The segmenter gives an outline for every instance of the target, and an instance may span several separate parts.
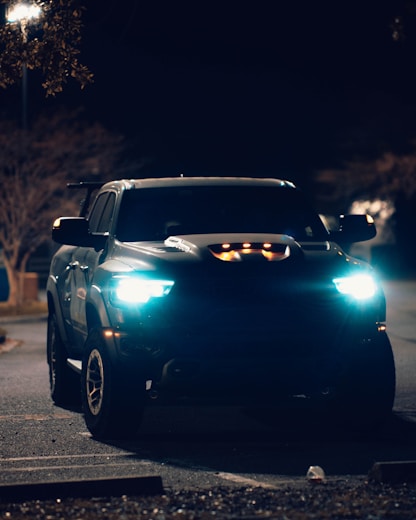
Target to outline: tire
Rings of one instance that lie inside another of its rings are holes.
[[[54,312],[50,312],[48,317],[47,338],[47,358],[49,370],[50,393],[53,401],[57,406],[76,405],[80,404],[80,388],[79,377],[67,364],[68,355],[60,334],[56,316]]]
[[[136,435],[142,419],[144,404],[145,385],[140,385],[140,379],[136,380],[128,374],[124,374],[113,365],[107,353],[101,330],[95,329],[90,332],[86,342],[81,375],[81,394],[82,404],[86,426],[94,437],[101,439],[124,439],[131,438]]]
[[[335,405],[332,410],[338,423],[353,429],[366,429],[378,426],[391,415],[394,403],[396,382],[394,357],[387,334],[379,333],[378,337],[368,342],[355,351],[341,380]]]

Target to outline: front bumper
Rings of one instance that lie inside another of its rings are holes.
[[[153,380],[148,380],[148,395],[152,400],[157,399],[160,403],[195,404],[237,404],[244,405],[267,404],[275,404],[279,400],[286,400],[292,397],[315,399],[328,395],[331,391],[325,376],[331,372],[327,369],[319,368],[316,359],[312,367],[311,360],[307,362],[274,360],[248,360],[232,359],[210,360],[173,358],[163,365],[160,378]]]
[[[113,336],[120,354],[117,358],[126,377],[140,378],[150,400],[158,404],[210,404],[261,405],[274,404],[292,399],[302,399],[306,401],[326,401],[336,394],[337,384],[353,360],[366,355],[367,346],[377,344],[378,337],[385,333],[382,325],[375,324],[373,328],[347,327],[335,338],[321,338],[318,343],[306,334],[302,335],[303,340],[299,342],[299,333],[295,339],[282,337],[277,340],[253,338],[230,343],[217,342],[214,347],[209,336],[190,343],[183,338],[153,334],[151,339],[118,332]]]
[[[265,282],[262,286],[262,296],[250,297],[250,291],[239,290],[238,299],[231,290],[218,294],[218,284],[201,296],[201,291],[186,291],[187,298],[173,297],[137,312],[133,309],[118,312],[113,331],[114,360],[133,377],[141,378],[150,398],[158,402],[201,403],[271,403],[293,397],[328,399],[350,359],[359,355],[369,342],[377,342],[384,299],[376,299],[370,304],[354,303],[334,290],[323,290],[319,284],[299,285],[297,292],[293,288],[294,284],[289,280],[285,286],[282,281],[279,293]]]

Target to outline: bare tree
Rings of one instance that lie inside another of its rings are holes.
[[[22,277],[31,254],[50,237],[51,224],[56,217],[66,213],[74,214],[78,209],[74,201],[62,196],[68,181],[87,180],[106,180],[124,175],[120,157],[124,144],[123,138],[108,131],[99,124],[88,124],[82,121],[77,112],[67,113],[62,112],[50,117],[44,116],[34,121],[31,129],[27,131],[21,130],[15,122],[0,122],[0,224],[0,245],[9,283],[9,296],[8,303],[15,306],[21,303],[23,297],[21,283]]]
[[[316,184],[315,195],[321,211],[331,214],[338,213],[338,209],[347,213],[354,204],[366,209],[376,220],[380,238],[378,245],[395,243],[394,251],[388,254],[392,257],[391,262],[398,262],[402,273],[408,271],[414,273],[415,266],[413,260],[416,253],[416,247],[412,238],[416,224],[416,143],[414,143],[414,151],[402,155],[386,152],[374,160],[357,160],[346,163],[342,169],[330,169],[319,171],[315,177]]]
[[[321,203],[325,204],[329,207],[341,207],[345,212],[356,198],[376,198],[394,201],[398,199],[412,199],[416,194],[416,141],[415,144],[415,151],[400,155],[390,152],[386,152],[374,160],[357,160],[346,162],[342,169],[329,169],[318,171],[315,180],[319,189],[316,190]]]

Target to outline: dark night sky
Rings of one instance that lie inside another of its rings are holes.
[[[141,175],[204,174],[244,174],[280,176],[301,180],[317,169],[336,166],[357,155],[370,157],[389,149],[400,151],[406,147],[410,138],[416,137],[416,98],[414,66],[416,22],[414,4],[400,1],[353,0],[340,2],[260,0],[251,2],[230,0],[161,1],[157,0],[88,0],[81,60],[95,73],[95,83],[79,95],[75,84],[54,102],[85,104],[93,115],[112,128],[137,139],[137,154],[147,160]],[[402,16],[406,40],[393,41],[391,25],[395,16]]]

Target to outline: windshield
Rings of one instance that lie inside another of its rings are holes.
[[[163,240],[172,235],[219,233],[262,233],[285,234],[301,241],[328,240],[328,234],[322,222],[316,213],[312,211],[300,192],[292,188],[284,187],[275,188],[259,186],[227,186],[200,186],[149,188],[126,191],[123,195],[116,233],[119,240],[128,242],[154,240]]]

